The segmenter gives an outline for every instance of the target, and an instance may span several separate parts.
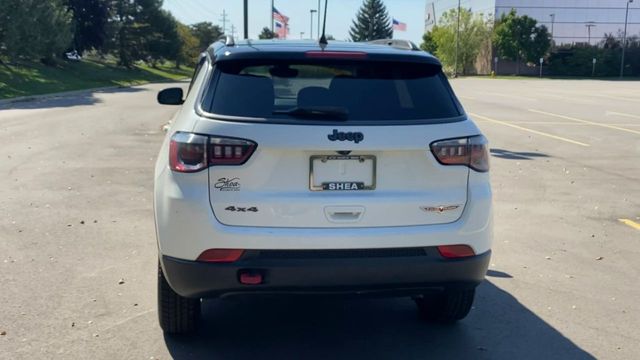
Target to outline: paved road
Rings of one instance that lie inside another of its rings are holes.
[[[640,315],[637,301],[640,297],[640,230],[632,227],[640,221],[640,86],[632,82],[462,79],[452,82],[469,112],[473,114],[490,139],[496,204],[496,232],[493,261],[486,281],[479,289],[475,308],[467,319],[453,328],[419,323],[412,302],[405,299],[345,300],[243,299],[205,302],[203,330],[189,338],[164,338],[157,324],[155,285],[156,250],[152,211],[152,169],[163,134],[160,128],[176,109],[154,104],[158,85],[91,93],[65,98],[15,104],[0,109],[0,334],[0,359],[66,358],[131,359],[204,358],[236,359],[275,358],[386,358],[391,359],[458,358],[501,359],[524,358],[592,358],[631,359],[640,353]]]

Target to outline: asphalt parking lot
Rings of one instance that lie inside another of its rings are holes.
[[[632,359],[640,353],[640,82],[540,80],[497,80],[469,78],[452,81],[458,96],[491,141],[493,187],[495,195],[495,234],[493,259],[486,281],[479,289],[471,316],[455,326],[426,325],[418,321],[413,303],[407,299],[242,299],[205,302],[204,323],[198,334],[190,337],[164,338],[156,320],[156,249],[152,208],[152,170],[163,135],[161,127],[177,109],[155,104],[155,94],[167,84],[91,92],[65,97],[0,105],[0,359],[62,358],[67,359],[165,359],[169,358],[268,359],[400,359],[455,358],[494,359],[585,358]]]

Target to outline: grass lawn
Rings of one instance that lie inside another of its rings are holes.
[[[128,69],[116,66],[112,64],[90,60],[84,60],[80,62],[65,62],[55,66],[46,66],[39,63],[35,63],[24,66],[6,66],[0,65],[0,99],[4,99],[16,97],[60,92],[110,86],[127,86],[143,84],[150,82],[171,81],[189,78],[192,74],[193,69],[184,66],[176,70],[172,64],[159,65],[157,69],[146,65],[138,65],[133,69]]]

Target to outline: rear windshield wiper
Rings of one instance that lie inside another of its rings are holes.
[[[278,110],[273,112],[273,114],[283,114],[298,118],[319,119],[346,121],[348,117],[348,110],[342,107],[324,106],[314,106],[310,107],[297,107],[287,110]]]

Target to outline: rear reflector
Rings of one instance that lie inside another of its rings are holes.
[[[466,245],[445,245],[441,246],[438,246],[438,250],[441,256],[449,259],[462,258],[466,257],[475,256],[475,254],[473,250],[470,246]]]
[[[322,58],[345,59],[367,59],[367,53],[363,52],[334,51],[307,51],[305,54],[307,58]]]
[[[240,283],[247,285],[257,285],[262,283],[263,282],[263,278],[261,273],[249,271],[241,271],[239,277]]]
[[[228,263],[233,262],[239,259],[243,254],[245,250],[237,249],[211,249],[203,251],[197,259],[197,261],[203,262],[224,263]]]

